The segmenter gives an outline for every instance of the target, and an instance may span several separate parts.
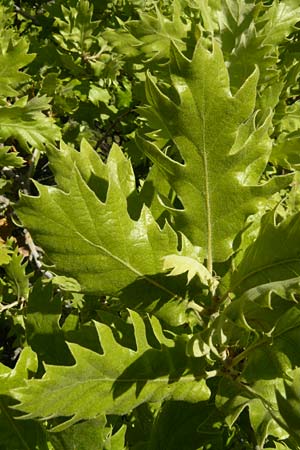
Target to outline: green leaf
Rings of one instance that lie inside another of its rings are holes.
[[[5,243],[0,242],[0,266],[5,265],[9,263],[11,259],[11,254],[12,252],[10,248],[4,244]]]
[[[183,450],[197,450],[211,445],[214,450],[223,450],[224,446],[223,437],[224,429],[221,425],[223,421],[223,417],[216,408],[213,403],[204,402],[193,404],[182,402],[169,401],[164,404],[156,418],[150,438],[149,449],[154,450],[178,450],[179,448]]]
[[[164,262],[163,268],[164,270],[173,269],[167,276],[173,276],[188,272],[187,273],[187,282],[189,283],[195,275],[199,275],[198,276],[201,282],[205,285],[210,287],[213,293],[216,289],[218,284],[217,278],[213,277],[204,265],[195,259],[190,257],[179,255],[168,255],[163,258]]]
[[[46,96],[36,97],[27,102],[27,96],[20,99],[10,106],[4,106],[0,107],[0,139],[5,140],[9,138],[14,138],[18,140],[23,147],[23,148],[28,149],[28,144],[38,148],[43,149],[43,144],[47,142],[53,142],[61,136],[58,128],[51,119],[42,113],[42,112],[50,109],[49,100]]]
[[[27,421],[18,420],[20,413],[13,412],[11,408],[13,406],[13,402],[7,397],[0,396],[0,433],[1,437],[0,446],[0,450],[31,450],[35,449],[42,450],[49,450],[47,443],[47,437],[45,431],[39,423],[31,420]]]
[[[176,162],[159,149],[155,144],[139,139],[140,147],[157,165],[177,194],[184,208],[172,210],[178,228],[196,245],[203,247],[207,253],[208,269],[211,273],[212,261],[224,261],[233,253],[233,240],[244,225],[247,216],[257,211],[259,206],[266,203],[268,196],[291,181],[291,176],[276,177],[264,184],[259,184],[261,176],[266,166],[271,150],[271,142],[268,135],[271,118],[270,114],[261,124],[256,124],[254,110],[258,72],[254,71],[234,96],[231,94],[228,74],[222,53],[216,43],[212,52],[208,52],[199,42],[191,62],[186,58],[173,46],[170,69],[173,87],[177,90],[178,102],[173,101],[159,90],[149,77],[147,83],[147,97],[156,115],[169,133],[170,140],[174,143],[183,159],[183,163]]]
[[[43,285],[40,280],[36,280],[28,299],[26,319],[26,335],[28,343],[31,347],[38,355],[41,360],[47,363],[54,364],[72,364],[73,359],[64,340],[63,332],[59,326],[59,320],[61,316],[61,300],[58,296],[53,298],[52,288],[51,284]]]
[[[285,392],[276,391],[276,396],[278,407],[280,414],[279,421],[282,426],[287,429],[292,436],[296,438],[298,446],[300,442],[300,431],[299,422],[300,416],[299,412],[300,402],[299,390],[300,376],[300,369],[298,368],[291,374],[293,379],[292,383],[287,381],[285,383]]]
[[[300,275],[300,215],[299,213],[289,217],[276,225],[276,214],[273,212],[265,216],[262,222],[261,229],[257,238],[253,244],[249,246],[245,253],[241,262],[232,275],[230,290],[238,295],[252,288],[254,289],[261,285],[269,284],[269,290],[272,290],[272,283],[280,281],[287,284],[289,280],[295,281]]]
[[[92,21],[93,11],[93,5],[90,5],[89,0],[80,0],[75,7],[72,6],[69,8],[61,4],[61,8],[63,19],[56,17],[56,23],[59,29],[59,34],[55,32],[54,37],[59,44],[64,50],[70,51],[75,51],[81,54],[89,50],[94,42],[97,41],[96,36],[94,35],[98,27],[98,21]]]
[[[35,57],[35,55],[27,53],[29,46],[25,39],[20,39],[17,43],[9,42],[7,46],[3,46],[3,40],[0,41],[0,95],[5,97],[18,95],[18,91],[14,89],[17,88],[19,84],[23,83],[29,80],[30,76],[20,70],[30,63]]]
[[[174,340],[165,337],[158,321],[155,317],[150,318],[151,326],[160,348],[151,347],[147,341],[145,325],[140,316],[131,311],[131,318],[133,326],[136,345],[135,349],[125,347],[116,342],[110,328],[103,324],[95,322],[96,327],[104,354],[98,354],[75,344],[68,344],[76,362],[75,366],[63,367],[45,365],[46,373],[42,379],[29,381],[26,388],[14,390],[14,394],[21,403],[17,408],[27,413],[26,418],[42,418],[58,416],[71,417],[68,421],[54,428],[58,431],[82,419],[91,419],[101,414],[125,414],[144,402],[154,402],[169,399],[188,401],[194,403],[208,399],[210,392],[204,380],[200,378],[199,368],[194,367],[192,358],[188,359],[185,354],[185,344],[180,340]]]
[[[73,166],[73,172],[70,178],[60,177],[59,182],[70,189],[66,192],[56,188],[37,185],[40,195],[36,197],[23,196],[18,207],[18,215],[30,230],[37,241],[55,264],[55,271],[75,279],[80,283],[83,292],[111,294],[115,294],[138,279],[145,279],[150,290],[153,286],[173,297],[177,295],[161,284],[149,277],[162,271],[162,257],[171,252],[177,253],[177,235],[167,223],[161,231],[149,211],[145,206],[138,221],[130,219],[127,209],[126,195],[132,181],[126,179],[128,172],[128,163],[118,148],[114,147],[110,153],[106,169],[108,173],[108,187],[106,193],[102,188],[101,201],[88,186],[77,169]],[[65,165],[60,165],[60,172],[68,169],[68,158]],[[90,166],[87,171],[92,172],[94,166]],[[84,166],[80,166],[80,172],[84,172]],[[100,170],[103,170],[98,156]],[[101,189],[105,182],[97,187]]]
[[[27,262],[23,263],[24,257],[21,253],[20,255],[17,247],[12,254],[9,261],[5,266],[5,270],[9,283],[12,287],[14,293],[19,300],[28,298],[29,288],[29,275],[26,274],[26,270]]]
[[[249,382],[260,379],[267,379],[284,378],[289,371],[300,365],[300,361],[298,353],[296,349],[300,338],[300,313],[298,307],[292,307],[287,311],[274,323],[273,330],[269,333],[270,337],[265,336],[253,343],[247,351],[248,355],[244,366],[243,375]]]
[[[0,378],[1,380],[0,395],[9,395],[11,390],[17,387],[22,386],[26,384],[26,379],[33,375],[37,370],[37,359],[35,354],[29,347],[25,347],[22,351],[19,358],[17,363],[14,369],[9,369],[4,365],[0,363]]]
[[[117,432],[113,434],[109,434],[105,441],[103,450],[126,450],[125,441],[126,427],[124,424]]]
[[[190,23],[184,23],[182,19],[182,9],[179,1],[175,0],[173,3],[174,9],[171,19],[168,18],[161,13],[157,7],[154,13],[148,13],[140,12],[140,19],[135,21],[130,21],[126,23],[126,28],[128,28],[131,34],[140,42],[139,49],[145,56],[147,60],[163,60],[169,58],[170,52],[170,43],[174,42],[182,51],[185,47],[184,40],[185,40],[190,27]]]
[[[54,446],[55,450],[102,450],[106,448],[103,445],[106,434],[105,426],[106,422],[105,417],[101,417],[96,419],[86,421],[76,424],[69,428],[59,433],[49,433],[49,438]]]
[[[11,147],[0,147],[0,167],[21,167],[24,165],[25,161],[22,157],[18,156],[17,152],[10,151]]]
[[[262,448],[266,439],[269,434],[284,440],[288,435],[278,424],[274,417],[276,414],[276,391],[283,391],[283,379],[266,380],[262,379],[258,381],[250,387],[236,380],[225,377],[221,380],[216,398],[216,405],[226,417],[226,422],[230,427],[235,423],[242,412],[245,408],[249,407],[249,416],[251,425],[255,433],[258,445]]]

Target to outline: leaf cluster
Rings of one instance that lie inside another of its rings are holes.
[[[300,445],[299,410],[300,277],[299,146],[299,36],[300,8],[296,0],[217,0],[200,2],[195,0],[25,1],[1,0],[0,11],[0,450],[119,450],[298,449]]]

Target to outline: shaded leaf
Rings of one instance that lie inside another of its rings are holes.
[[[144,321],[135,313],[131,312],[131,319],[133,324],[136,343],[136,350],[122,346],[116,342],[109,327],[100,323],[95,323],[103,350],[103,354],[98,354],[74,344],[69,344],[70,349],[76,361],[76,365],[69,367],[61,367],[46,365],[46,373],[42,379],[29,381],[25,389],[18,389],[13,392],[21,403],[17,408],[27,413],[26,418],[40,417],[69,416],[69,420],[55,428],[58,431],[82,419],[91,419],[101,414],[125,414],[144,402],[159,401],[166,399],[185,400],[193,403],[205,400],[209,397],[210,393],[204,379],[200,378],[201,368],[193,368],[193,360],[186,357],[183,342],[170,339],[165,337],[158,321],[153,317],[151,321],[153,331],[160,344],[160,349],[156,349],[150,346],[146,338]]]
[[[252,288],[256,288],[260,285],[268,284],[271,291],[272,289],[272,283],[281,281],[286,284],[290,280],[294,280],[300,276],[300,215],[299,213],[289,217],[276,225],[276,213],[272,212],[264,217],[258,237],[253,244],[249,246],[245,253],[241,262],[232,275],[230,290],[239,295]]]
[[[14,89],[17,88],[19,84],[23,83],[29,80],[30,76],[20,70],[30,63],[35,57],[35,55],[27,53],[29,46],[25,39],[20,39],[17,43],[9,42],[7,46],[3,46],[3,40],[1,40],[0,49],[0,95],[7,97],[18,95],[18,91]]]

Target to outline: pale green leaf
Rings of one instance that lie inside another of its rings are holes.
[[[5,265],[9,263],[11,259],[11,254],[12,252],[10,248],[4,244],[5,243],[0,242],[0,266]]]
[[[0,395],[10,395],[10,390],[25,385],[26,380],[37,371],[38,364],[36,355],[29,347],[25,347],[22,351],[19,358],[17,363],[14,369],[9,369],[4,365],[0,363],[0,378],[1,382],[0,387]]]
[[[178,255],[168,255],[163,258],[163,270],[168,270],[172,269],[168,276],[174,276],[182,274],[187,272],[187,282],[189,283],[196,274],[202,283],[207,286],[211,288],[214,293],[216,289],[218,284],[217,279],[213,276],[211,274],[204,265],[197,260],[188,256]]]
[[[139,146],[156,164],[174,189],[184,208],[172,210],[177,226],[194,244],[206,249],[209,269],[211,271],[212,261],[221,261],[226,259],[233,253],[233,240],[241,229],[248,215],[256,212],[267,200],[268,196],[291,181],[291,176],[275,177],[267,183],[259,184],[271,152],[271,142],[268,135],[271,118],[270,114],[261,124],[256,125],[254,111],[258,72],[254,71],[234,96],[231,94],[228,74],[221,50],[215,43],[213,52],[207,51],[200,43],[196,48],[192,61],[187,60],[173,45],[170,69],[173,87],[177,90],[178,102],[172,100],[161,92],[149,77],[147,83],[147,97],[161,123],[168,129],[169,137],[177,147],[183,159],[183,163],[176,162],[151,142],[139,139]]]
[[[109,327],[100,323],[95,323],[104,354],[98,354],[75,344],[68,344],[76,362],[75,365],[67,367],[46,365],[46,373],[41,380],[32,380],[27,383],[27,387],[14,390],[14,394],[21,403],[17,408],[26,413],[27,418],[43,418],[59,416],[69,417],[68,421],[54,428],[58,431],[82,419],[91,419],[103,414],[115,414],[122,415],[128,413],[134,408],[145,402],[154,402],[166,399],[182,400],[194,403],[208,399],[210,392],[203,378],[199,379],[199,368],[193,368],[193,358],[186,358],[184,342],[164,337],[162,342],[163,333],[159,322],[154,317],[150,320],[154,334],[158,336],[160,343],[160,348],[154,348],[147,342],[145,324],[137,313],[131,312],[131,318],[134,329],[135,343],[135,349],[125,347],[116,342]]]
[[[10,151],[10,147],[0,147],[0,167],[19,167],[23,166],[25,162],[23,158],[19,156],[17,152]]]

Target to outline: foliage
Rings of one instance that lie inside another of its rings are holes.
[[[194,0],[22,1],[1,0],[0,5],[0,349],[0,450],[119,450],[298,449],[300,445],[299,410],[300,277],[299,136],[299,36],[300,8],[296,0],[226,0],[198,1]]]

